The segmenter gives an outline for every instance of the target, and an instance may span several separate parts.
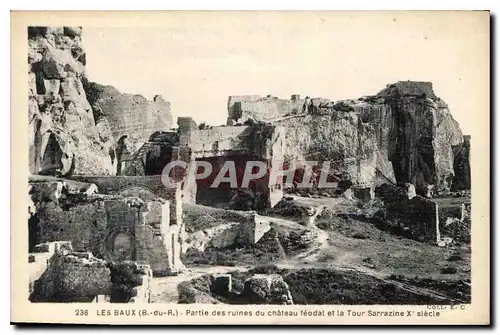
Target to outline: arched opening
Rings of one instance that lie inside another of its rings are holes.
[[[128,137],[127,135],[122,135],[118,140],[116,144],[116,148],[115,153],[116,151],[116,157],[118,161],[122,159],[122,155],[123,156],[130,154],[126,145],[126,141]]]
[[[40,174],[47,174],[52,175],[56,174],[63,168],[62,159],[63,153],[57,140],[54,134],[50,134],[43,156],[40,170]]]
[[[130,158],[131,154],[128,147],[127,146],[127,140],[128,136],[126,135],[122,135],[118,140],[116,144],[115,153],[115,155],[117,163],[117,169],[116,174],[118,175],[122,175],[122,172],[126,166],[124,162],[128,160]]]

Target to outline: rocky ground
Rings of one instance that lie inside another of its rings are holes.
[[[294,96],[290,100],[273,97],[228,97],[228,126],[251,126],[253,135],[263,131],[267,135],[264,158],[270,160],[331,162],[332,178],[340,182],[332,193],[304,191],[261,215],[257,224],[253,213],[232,211],[185,204],[185,228],[183,262],[189,269],[178,276],[154,279],[154,300],[192,302],[197,300],[232,303],[288,303],[293,299],[295,303],[354,303],[470,300],[470,221],[460,219],[463,203],[470,200],[463,191],[437,199],[443,236],[436,236],[434,202],[422,197],[395,194],[389,206],[406,230],[387,226],[385,216],[377,217],[377,202],[363,207],[355,200],[338,197],[352,185],[366,190],[367,185],[414,183],[415,192],[424,196],[470,189],[469,136],[465,136],[444,101],[437,97],[430,82],[405,81],[390,84],[375,95],[340,101]],[[144,179],[161,173],[174,147],[182,148],[178,136],[199,130],[192,118],[178,118],[179,132],[175,134],[161,133],[170,129],[173,121],[169,102],[157,95],[150,101],[140,95],[121,93],[112,87],[91,82],[86,74],[86,57],[81,27],[29,27],[28,32],[28,72],[29,174],[65,178],[118,175]],[[45,240],[75,239],[83,217],[90,220],[86,206],[75,214],[70,211],[81,200],[78,196],[75,201],[65,201],[58,213],[72,233],[57,220],[42,219],[57,223],[44,230],[55,233]],[[234,287],[240,287],[227,296],[214,296],[212,286],[216,281],[214,273],[236,270]],[[232,143],[229,149],[239,155],[241,148],[254,148],[258,137],[228,134],[220,126],[216,137]],[[252,224],[266,231],[256,242],[245,240]],[[136,191],[141,198],[156,196],[149,189]],[[189,144],[190,151],[205,143],[193,140]],[[35,192],[32,196],[33,206],[42,200]],[[81,183],[68,182],[68,188],[81,188]],[[97,187],[80,191],[86,194],[96,193]],[[38,217],[29,225],[38,226]],[[422,240],[409,239],[418,235]]]
[[[257,273],[278,274],[287,284],[295,304],[318,304],[329,303],[362,304],[385,303],[392,304],[411,303],[454,303],[470,301],[470,244],[458,241],[443,247],[413,240],[386,230],[359,214],[359,205],[353,201],[342,198],[311,198],[294,196],[289,202],[288,211],[278,205],[273,211],[267,212],[272,228],[259,242],[252,246],[233,245],[223,248],[208,247],[202,251],[188,250],[183,260],[189,269],[178,277],[154,278],[154,302],[200,302],[198,293],[204,290],[202,301],[208,300],[212,303],[246,303],[250,301],[244,288],[245,282]],[[197,237],[209,239],[223,230],[213,233],[213,229],[224,226],[229,221],[243,220],[247,214],[198,206],[187,206],[186,211],[186,230],[193,234],[203,228],[205,232]],[[214,297],[209,288],[216,274],[232,273],[232,298]],[[308,223],[303,209],[312,206],[323,209],[312,224]],[[440,199],[440,203],[458,204],[461,200],[456,199]],[[201,217],[202,226],[195,217]],[[211,228],[213,234],[206,234]],[[190,292],[187,299],[184,292]],[[270,303],[266,300],[259,303]]]

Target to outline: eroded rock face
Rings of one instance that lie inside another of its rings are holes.
[[[38,280],[34,283],[34,290],[30,296],[30,301],[35,302],[91,302],[95,296],[109,294],[111,283],[110,271],[105,261],[94,257],[91,253],[58,252],[50,259],[50,265]]]
[[[446,104],[440,99],[435,96],[430,83],[415,83],[411,85],[407,83],[398,83],[390,86],[377,95],[384,98],[384,103],[389,105],[394,114],[394,130],[391,134],[393,146],[389,152],[389,157],[393,165],[398,182],[406,182],[414,184],[419,194],[424,194],[428,185],[436,185],[436,191],[442,194],[450,191],[455,173],[453,166],[454,158],[453,147],[461,144],[463,140],[461,130],[458,124],[453,118]]]
[[[134,152],[138,150],[144,143],[148,141],[150,136],[157,131],[168,131],[172,125],[172,116],[170,110],[170,102],[166,101],[159,95],[155,96],[151,101],[140,95],[122,93],[112,86],[101,85],[91,82],[85,82],[85,89],[89,102],[98,115],[98,119],[105,118],[108,122],[110,131],[113,137],[117,141],[126,136],[130,144],[130,149]]]
[[[277,274],[256,274],[245,282],[244,289],[239,298],[246,303],[251,304],[269,304],[292,305],[293,301],[291,293],[290,293],[288,284],[284,281],[282,276]]]
[[[241,124],[249,120],[279,123],[287,129],[284,141],[285,161],[331,161],[331,169],[341,172],[344,180],[349,180],[356,186],[377,186],[387,182],[392,183],[410,183],[414,185],[418,194],[425,195],[430,185],[435,185],[435,192],[447,193],[452,186],[455,175],[464,173],[456,167],[464,164],[457,162],[457,154],[465,156],[458,161],[464,162],[468,153],[466,149],[462,149],[463,137],[459,125],[453,118],[446,104],[434,94],[431,83],[407,81],[389,85],[376,95],[353,100],[334,102],[325,99],[309,98],[301,99],[294,95],[290,101],[270,97],[262,98],[254,96],[230,97],[228,104],[229,119],[227,124]]]
[[[168,130],[172,123],[170,104],[160,96],[156,96],[150,101],[139,95],[121,93],[113,87],[89,82],[85,71],[86,56],[82,43],[82,29],[78,27],[29,27],[28,32],[29,93],[28,98],[29,121],[30,169],[31,174],[41,174],[65,176],[82,174],[87,175],[113,175],[120,171],[119,157],[120,145],[125,137],[129,143],[130,155],[134,154],[149,138],[156,131]]]
[[[470,155],[470,136],[466,135],[462,144],[454,147],[455,158],[454,163],[455,177],[453,183],[453,190],[467,190],[471,188]]]
[[[113,173],[111,154],[112,146],[107,125],[94,118],[93,111],[86,97],[82,82],[85,78],[85,53],[82,45],[81,28],[77,27],[28,27],[28,36],[29,89],[28,96],[30,173],[35,174],[66,175],[75,174],[93,174],[108,175]]]

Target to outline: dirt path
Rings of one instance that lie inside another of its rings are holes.
[[[309,229],[317,234],[315,242],[316,242],[314,246],[310,249],[303,252],[295,256],[294,259],[309,262],[317,260],[320,254],[321,250],[327,249],[329,245],[328,242],[329,237],[328,233],[320,229],[313,225],[306,228],[310,228]]]
[[[181,282],[190,280],[205,274],[210,274],[225,273],[235,271],[246,271],[251,267],[239,266],[235,267],[217,266],[210,266],[208,267],[203,267],[189,268],[183,273],[178,274],[177,276],[157,277],[153,278],[151,290],[151,303],[157,303],[176,304],[179,298],[177,287]]]

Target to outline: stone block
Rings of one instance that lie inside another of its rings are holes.
[[[30,297],[30,301],[35,302],[90,302],[94,300],[95,296],[108,293],[111,285],[110,271],[105,261],[94,258],[89,259],[79,257],[78,255],[70,254],[65,255],[57,253],[51,261],[49,266],[39,279],[35,281],[34,289]]]

